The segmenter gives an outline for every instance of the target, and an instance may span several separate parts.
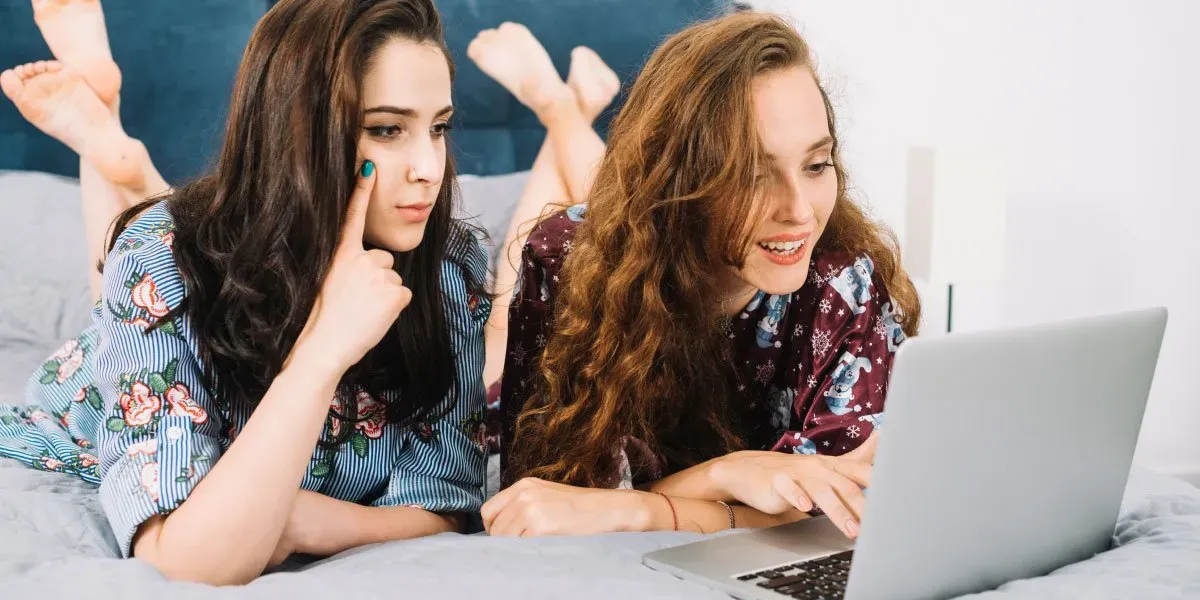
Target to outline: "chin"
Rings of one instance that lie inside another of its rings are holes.
[[[799,291],[805,284],[809,275],[810,260],[807,256],[795,265],[782,266],[763,259],[754,259],[754,263],[742,272],[747,272],[753,276],[747,278],[747,282],[759,290],[769,295],[787,295]]]
[[[406,228],[396,231],[388,232],[388,235],[378,236],[371,236],[376,239],[368,240],[376,247],[396,253],[404,253],[409,252],[417,248],[423,240],[424,236],[424,226],[420,227]]]

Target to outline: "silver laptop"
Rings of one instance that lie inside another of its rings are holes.
[[[1012,580],[1039,576],[1109,549],[1167,319],[1165,308],[1009,330],[911,339],[900,348],[895,360],[866,511],[857,543],[849,542],[825,517],[807,519],[788,525],[730,535],[646,554],[644,564],[740,597],[760,600],[842,598],[850,600],[946,598],[991,589]]]

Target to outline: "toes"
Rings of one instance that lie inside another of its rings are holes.
[[[486,43],[480,35],[470,42],[467,48],[467,53],[468,57],[475,61],[478,61],[483,50],[483,45]]]
[[[19,93],[22,87],[22,80],[15,69],[9,69],[0,73],[0,89],[2,89],[5,95],[11,99],[15,99]]]
[[[473,40],[469,44],[467,50],[468,57],[474,60],[478,60],[481,54],[497,33],[495,29],[486,29],[479,32]]]

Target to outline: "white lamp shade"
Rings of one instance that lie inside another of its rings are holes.
[[[915,278],[933,282],[955,283],[999,281],[1003,274],[1007,200],[1007,169],[1002,159],[989,152],[973,149],[913,147],[908,154],[906,225],[903,248],[905,269]]]

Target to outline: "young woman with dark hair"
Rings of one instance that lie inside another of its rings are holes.
[[[148,561],[170,578],[221,584],[245,583],[293,552],[326,555],[363,544],[457,530],[482,503],[483,328],[491,303],[483,288],[486,259],[473,230],[454,218],[455,170],[447,151],[453,69],[432,0],[282,0],[256,26],[236,78],[223,146],[212,172],[159,198],[129,206],[147,187],[165,189],[140,145],[120,131],[111,61],[97,61],[108,49],[79,47],[105,38],[98,2],[42,3],[37,21],[62,62],[29,64],[3,73],[0,84],[29,120],[81,153],[89,240],[100,240],[116,215],[104,261],[92,326],[49,358],[30,381],[27,406],[0,407],[0,454],[95,483],[122,553]]]

